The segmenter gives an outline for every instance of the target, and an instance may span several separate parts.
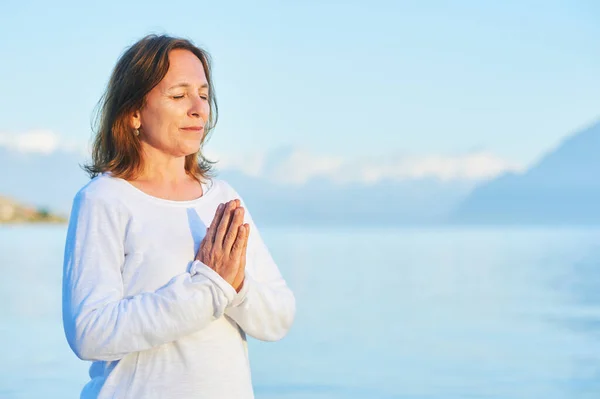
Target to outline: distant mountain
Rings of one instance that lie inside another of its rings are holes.
[[[545,156],[534,166],[522,174],[506,174],[478,186],[460,205],[450,219],[452,223],[499,224],[600,224],[600,122],[565,139],[556,149]]]
[[[237,171],[223,171],[220,176],[229,182],[242,196],[255,219],[266,224],[275,225],[330,225],[347,226],[351,225],[372,226],[392,226],[412,224],[434,224],[446,219],[448,215],[469,192],[475,183],[469,181],[455,182],[443,182],[437,179],[419,179],[399,181],[383,180],[373,184],[352,183],[340,185],[328,179],[312,179],[300,186],[269,182],[263,179],[249,177]]]
[[[295,185],[272,181],[266,177],[250,177],[238,171],[228,169],[220,172],[217,176],[228,181],[243,197],[257,224],[270,225],[389,225],[435,223],[445,218],[469,192],[476,183],[467,180],[463,181],[444,182],[434,178],[418,179],[409,179],[401,181],[383,180],[373,184],[354,183],[338,184],[328,178],[312,178],[303,184]],[[77,153],[58,151],[48,154],[23,154],[0,147],[0,195],[5,195],[33,205],[68,215],[75,194],[89,179],[79,165],[85,160]]]

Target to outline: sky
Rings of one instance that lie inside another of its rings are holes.
[[[52,2],[17,0],[3,0],[0,15],[0,76],[0,144],[18,140],[29,143],[49,133],[60,146],[85,147],[90,140],[93,111],[118,58],[126,48],[148,33],[165,33],[188,38],[211,53],[220,118],[206,151],[249,169],[266,153],[295,148],[294,157],[311,160],[312,168],[326,168],[358,160],[378,163],[375,167],[393,174],[399,158],[414,165],[440,165],[442,173],[451,161],[490,169],[521,168],[531,164],[559,144],[564,137],[600,120],[600,54],[597,40],[600,36],[600,3],[589,0],[484,2],[480,1],[262,1],[252,2],[154,1]],[[485,154],[483,164],[472,160]]]

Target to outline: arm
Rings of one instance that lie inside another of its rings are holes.
[[[63,277],[63,322],[66,336],[70,346],[77,356],[84,360],[117,360],[129,353],[145,350],[177,339],[201,329],[223,314],[225,308],[237,293],[213,271],[203,264],[197,265],[190,272],[176,276],[167,284],[154,292],[148,292],[129,297],[124,297],[121,269],[124,261],[124,241],[126,222],[123,212],[119,213],[114,204],[107,204],[103,201],[80,193],[75,197],[66,240]]]
[[[265,341],[275,341],[285,337],[293,322],[295,314],[295,297],[287,285],[262,239],[246,207],[240,199],[246,211],[247,220],[250,226],[250,235],[248,239],[248,257],[247,264],[251,265],[250,270],[246,268],[245,277],[242,288],[233,301],[225,310],[225,314],[235,320],[247,334],[257,339]]]

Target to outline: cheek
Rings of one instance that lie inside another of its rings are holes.
[[[141,113],[141,118],[142,126],[148,131],[155,131],[161,125],[162,113],[162,107],[154,101],[148,101],[144,107]]]
[[[147,107],[145,113],[142,114],[142,124],[146,124],[147,130],[151,130],[154,135],[162,133],[163,134],[170,130],[173,126],[178,127],[183,115],[185,115],[185,111],[181,111],[183,107],[179,107],[176,105],[166,103]]]

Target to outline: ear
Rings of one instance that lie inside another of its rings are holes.
[[[131,122],[130,122],[133,129],[139,129],[141,126],[141,117],[140,112],[139,110],[135,110],[131,116]]]

